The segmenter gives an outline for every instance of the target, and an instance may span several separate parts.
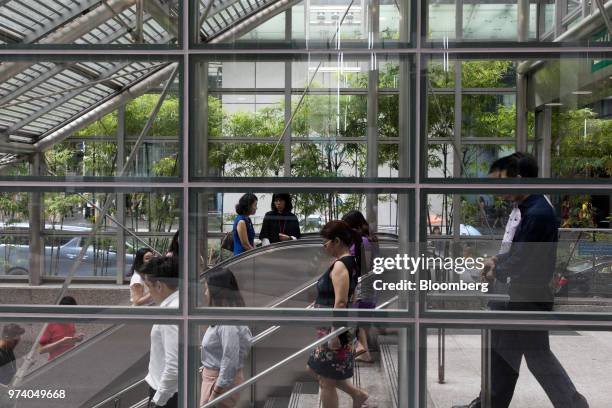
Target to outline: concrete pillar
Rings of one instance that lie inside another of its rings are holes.
[[[370,53],[370,65],[368,73],[367,125],[366,177],[372,179],[378,177],[378,87],[379,75],[377,57],[376,53]],[[368,26],[371,48],[379,39],[379,0],[369,0],[368,7]],[[377,229],[377,212],[378,198],[377,194],[369,193],[366,197],[366,218],[370,226],[371,231],[375,232]]]
[[[291,177],[291,144],[292,130],[290,125],[292,109],[292,96],[291,92],[292,84],[292,61],[285,61],[284,64],[285,71],[284,76],[285,89],[284,98],[284,104],[285,108],[284,115],[285,126],[288,126],[284,136],[283,144],[284,148],[283,171],[285,177]],[[292,17],[291,8],[285,12],[285,41],[291,41],[292,35]]]
[[[117,169],[123,168],[125,161],[125,140],[126,136],[125,131],[125,105],[118,108],[117,125],[117,155],[116,157]],[[117,270],[116,275],[116,284],[123,284],[124,272],[126,267],[125,262],[126,247],[125,245],[126,235],[124,229],[117,225],[117,232],[116,237],[117,243],[116,266]],[[116,219],[121,225],[125,225],[125,193],[116,193]]]
[[[527,98],[527,76],[518,73],[517,78],[516,113],[516,149],[523,152],[527,151],[528,125]]]
[[[530,11],[530,7],[529,0],[518,0],[517,30],[519,42],[527,42],[529,38],[529,29]]]
[[[196,91],[194,104],[196,112],[193,122],[194,129],[192,135],[193,154],[190,161],[193,173],[196,177],[205,177],[209,175],[208,162],[208,118],[209,114],[208,97],[208,62],[202,62],[194,65],[194,72],[195,74],[191,80],[193,87]],[[182,176],[187,177],[187,175]]]
[[[44,269],[44,241],[42,237],[42,231],[44,228],[44,221],[43,192],[36,191],[28,193],[29,230],[29,249],[30,253],[29,266],[29,286],[39,286],[42,282],[42,277]],[[30,176],[41,176],[42,152],[37,152],[30,157]]]

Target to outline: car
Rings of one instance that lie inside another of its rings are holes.
[[[0,261],[4,264],[4,268],[0,269],[0,275],[29,275],[30,248],[28,238],[24,235],[29,229],[29,225],[25,223],[14,223],[12,224],[0,224],[0,230],[4,230],[5,234],[0,247]],[[86,236],[62,237],[53,237],[54,245],[46,244],[44,250],[44,274],[48,276],[66,276],[72,268],[82,249]],[[117,255],[115,250],[97,247],[90,245],[86,250],[81,263],[74,274],[81,277],[102,276],[114,277],[117,273]],[[63,225],[60,232],[91,232],[90,227]],[[125,265],[124,276],[128,273],[134,259],[130,245],[126,242],[128,249],[125,258]],[[51,225],[45,225],[45,230],[58,229]],[[17,232],[13,237],[5,232]]]
[[[599,256],[592,259],[574,262],[566,267],[565,270],[557,275],[556,284],[555,288],[557,296],[593,296],[612,297],[612,256]]]

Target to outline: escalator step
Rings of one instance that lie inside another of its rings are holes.
[[[267,400],[264,406],[264,408],[288,408],[289,406],[290,399],[285,397],[272,397]]]

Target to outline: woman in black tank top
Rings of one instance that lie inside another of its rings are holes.
[[[315,306],[326,308],[348,308],[360,273],[359,268],[360,262],[351,255],[350,248],[353,244],[361,244],[361,239],[344,221],[329,221],[322,230],[321,234],[325,240],[324,246],[326,251],[336,259],[320,278],[317,283],[317,295]],[[353,400],[353,407],[369,408],[367,401],[368,395],[365,391],[355,387],[349,379],[353,376],[354,357],[353,340],[351,333],[347,331],[319,346],[312,353],[307,364],[309,370],[316,375],[319,382],[321,398],[323,408],[338,408],[338,402],[336,387],[349,394]],[[319,328],[318,336],[323,337],[329,334],[335,328]]]

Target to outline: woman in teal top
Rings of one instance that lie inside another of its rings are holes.
[[[255,214],[257,210],[257,197],[251,193],[245,193],[240,199],[236,207],[236,213],[238,214],[234,221],[233,228],[234,256],[238,255],[254,248],[255,231],[250,216]]]

